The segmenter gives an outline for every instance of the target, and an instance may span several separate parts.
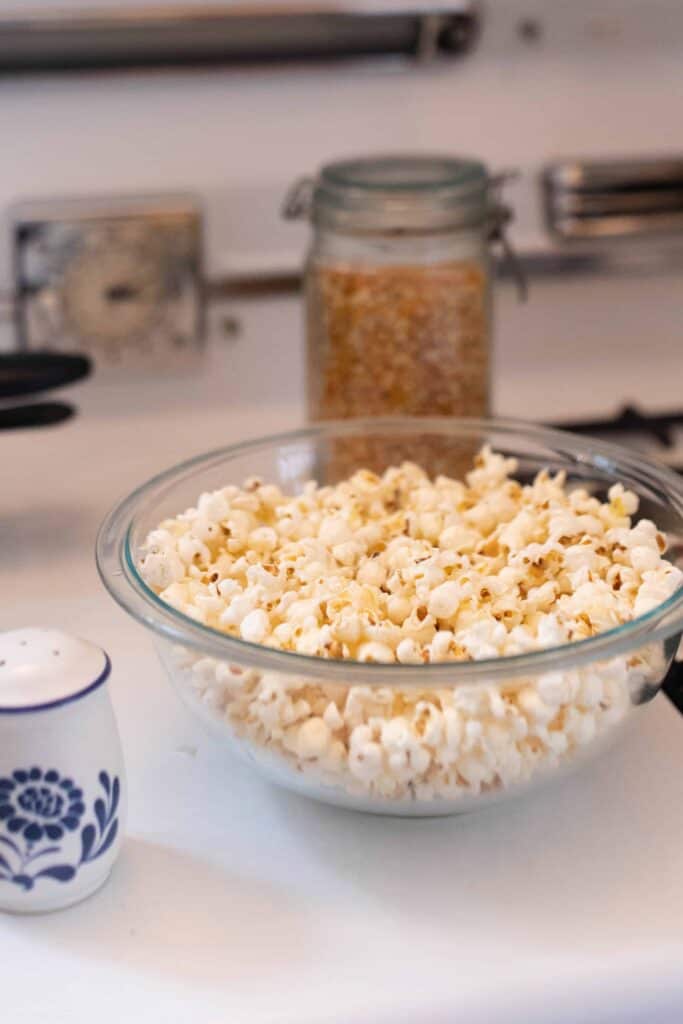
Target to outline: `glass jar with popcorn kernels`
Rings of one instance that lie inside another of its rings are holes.
[[[285,206],[286,217],[308,217],[313,229],[305,273],[308,414],[312,420],[393,414],[485,416],[490,406],[491,293],[490,241],[499,238],[511,212],[496,197],[497,180],[491,178],[483,162],[440,156],[406,155],[345,160],[325,165],[314,180],[304,180],[294,187]]]

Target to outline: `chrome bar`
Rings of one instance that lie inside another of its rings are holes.
[[[0,75],[9,73],[159,66],[187,66],[401,56],[421,62],[463,54],[472,47],[477,37],[478,19],[475,0],[460,0],[434,9],[422,8],[418,0],[413,11],[355,13],[321,5],[320,10],[279,7],[249,8],[175,6],[48,13],[39,11],[0,15]]]
[[[523,251],[517,254],[517,260],[524,275],[532,284],[536,281],[588,276],[613,277],[624,276],[651,276],[683,269],[683,245],[658,245],[654,240],[650,243],[642,241],[637,249],[629,248],[627,253],[618,245],[599,248],[581,248],[568,250]],[[293,270],[276,273],[259,273],[219,276],[212,277],[205,282],[205,297],[208,304],[228,301],[255,300],[295,294],[301,290],[303,280],[301,271]],[[497,279],[515,284],[515,275],[505,258],[497,257],[494,264]]]
[[[547,224],[552,234],[561,239],[594,240],[662,234],[680,234],[683,230],[683,158],[666,157],[615,160],[566,161],[546,167],[541,176]]]

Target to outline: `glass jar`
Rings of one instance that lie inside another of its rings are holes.
[[[480,416],[488,414],[490,393],[491,285],[490,240],[499,236],[508,213],[495,196],[495,182],[480,161],[428,156],[393,156],[336,162],[323,167],[314,181],[304,180],[294,187],[285,206],[285,216],[310,218],[313,229],[305,276],[307,327],[307,402],[311,420],[394,414]]]

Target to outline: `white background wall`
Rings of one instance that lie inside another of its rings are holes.
[[[202,195],[209,212],[208,250],[211,269],[266,263],[291,263],[297,256],[296,229],[278,223],[278,203],[289,181],[331,157],[370,150],[435,149],[480,155],[494,167],[520,167],[523,179],[509,190],[518,210],[517,241],[526,246],[543,244],[534,176],[544,161],[561,155],[662,154],[683,150],[683,69],[683,3],[674,0],[491,0],[485,5],[483,34],[478,50],[464,60],[430,68],[377,65],[8,77],[0,80],[0,211],[14,199],[83,194],[189,189]],[[0,2],[0,13],[87,6],[84,1],[28,0],[20,6]],[[536,44],[523,41],[518,31],[520,19],[535,15],[542,24],[542,37]],[[6,263],[0,265],[0,285],[7,274]]]
[[[547,246],[540,216],[536,175],[544,162],[562,155],[661,154],[683,152],[683,2],[668,0],[488,0],[479,49],[466,59],[432,68],[377,65],[8,77],[0,80],[0,214],[13,199],[188,189],[200,195],[207,211],[208,273],[256,267],[295,267],[300,259],[305,230],[279,221],[279,205],[289,182],[328,159],[357,152],[415,149],[477,154],[495,168],[518,167],[523,176],[509,191],[518,214],[514,234],[519,247]],[[508,285],[498,291],[493,405],[499,413],[550,419],[603,415],[631,400],[653,410],[681,406],[680,272],[673,270],[667,280],[537,282],[528,306],[519,306]],[[242,322],[241,338],[230,345],[214,330],[208,359],[195,377],[187,379],[186,400],[223,409],[301,400],[303,363],[299,302],[293,298],[229,308]],[[143,406],[158,415],[169,407],[168,386],[154,374],[137,381],[98,370],[97,388],[74,397],[94,415]],[[517,31],[522,18],[538,17],[543,32],[539,43],[526,43]],[[0,290],[9,284],[8,236],[0,234]],[[66,0],[27,0],[25,7],[62,8]]]

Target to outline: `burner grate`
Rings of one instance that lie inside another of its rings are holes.
[[[626,438],[638,437],[655,444],[661,449],[665,449],[661,453],[676,456],[672,463],[668,457],[663,459],[669,467],[683,474],[683,451],[677,454],[676,450],[681,444],[681,438],[676,439],[676,432],[683,430],[683,410],[652,415],[642,413],[636,406],[627,405],[612,418],[552,423],[553,426],[576,433],[613,439],[616,434]],[[656,457],[660,452],[655,451],[651,453]]]

